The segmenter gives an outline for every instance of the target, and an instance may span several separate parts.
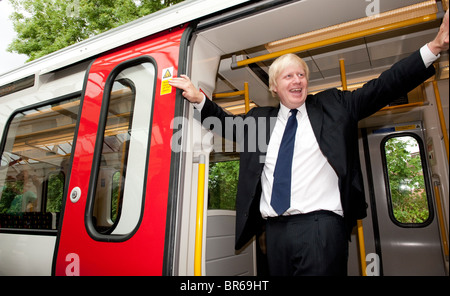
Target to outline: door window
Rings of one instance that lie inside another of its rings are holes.
[[[68,169],[68,164],[71,154],[76,123],[79,111],[80,97],[72,97],[21,111],[15,113],[6,128],[2,149],[0,171],[0,229],[45,230],[54,230],[58,229],[60,211],[62,207],[65,179]]]
[[[101,151],[97,152],[99,163],[93,166],[95,192],[89,214],[93,228],[92,235],[125,235],[131,233],[137,226],[141,216],[142,205],[144,201],[146,168],[149,142],[152,104],[154,91],[155,68],[152,62],[134,63],[129,67],[118,66],[123,70],[114,72],[106,89],[110,89],[106,108],[107,112],[103,117],[105,123],[102,135],[98,140],[101,144]]]
[[[391,217],[395,223],[405,226],[422,226],[430,220],[430,209],[428,185],[426,181],[426,164],[420,139],[411,134],[390,137],[383,142],[383,146],[385,163],[385,169],[389,191],[388,195]]]

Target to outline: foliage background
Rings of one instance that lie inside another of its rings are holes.
[[[397,137],[389,139],[385,145],[385,152],[389,179],[389,183],[391,196],[393,213],[396,220],[401,223],[424,223],[429,217],[429,210],[425,184],[421,157],[419,152],[411,152],[414,148],[418,146],[417,141],[413,138],[408,136],[406,137]]]
[[[208,209],[218,209],[235,210],[235,204],[237,189],[237,184],[239,173],[239,160],[233,160],[235,161],[217,162],[210,165],[209,174],[209,182],[208,186],[209,190],[209,200]]]
[[[29,57],[27,61],[33,60],[111,29],[180,2],[184,0],[75,0],[9,0],[15,10],[11,17],[17,36],[8,47],[8,51],[20,54],[24,54]]]

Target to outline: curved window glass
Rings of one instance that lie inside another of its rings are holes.
[[[103,141],[98,169],[96,173],[95,192],[93,207],[90,211],[93,227],[97,233],[109,235],[125,235],[131,233],[137,226],[141,216],[142,205],[144,200],[147,157],[149,145],[151,114],[154,90],[155,68],[151,62],[144,62],[139,64],[135,63],[131,66],[120,71],[110,81],[110,90],[106,116],[106,121],[102,139]]]
[[[396,223],[406,226],[421,226],[429,221],[431,213],[426,180],[425,176],[426,172],[426,168],[424,159],[424,155],[420,141],[421,140],[412,135],[402,135],[389,138],[383,142],[385,161],[385,169],[388,181],[391,216]]]
[[[65,180],[68,170],[68,164],[71,154],[76,123],[78,117],[80,98],[72,96],[66,99],[24,110],[15,113],[9,122],[5,133],[6,137],[3,141],[0,170],[0,229],[41,230],[45,231],[58,229],[59,219],[59,214],[62,208]]]

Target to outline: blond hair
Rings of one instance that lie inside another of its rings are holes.
[[[309,80],[309,68],[304,60],[294,54],[285,54],[276,59],[272,64],[269,69],[269,89],[271,92],[273,97],[276,97],[276,93],[274,91],[274,87],[278,87],[277,86],[276,80],[282,71],[289,65],[295,64],[300,66],[305,72],[306,79]]]

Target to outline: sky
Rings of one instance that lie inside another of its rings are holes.
[[[0,43],[0,74],[8,71],[20,66],[24,64],[28,56],[23,55],[15,54],[7,52],[6,49],[16,35],[13,28],[12,22],[9,18],[13,11],[13,9],[8,0],[0,0],[0,35],[2,40]]]

